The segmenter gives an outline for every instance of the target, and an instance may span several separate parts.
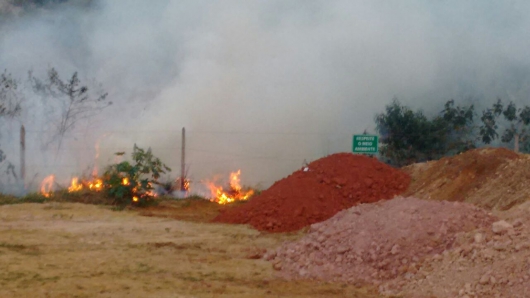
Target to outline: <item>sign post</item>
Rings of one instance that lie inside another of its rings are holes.
[[[352,146],[353,153],[368,154],[374,154],[378,153],[378,136],[370,135],[354,135],[353,138],[353,148]]]

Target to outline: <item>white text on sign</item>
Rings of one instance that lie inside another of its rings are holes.
[[[371,136],[356,136],[356,141],[375,141],[375,137]]]
[[[374,145],[373,142],[358,142],[358,146],[372,146]]]
[[[355,149],[358,151],[362,151],[369,152],[376,151],[376,149],[372,147],[360,147]]]

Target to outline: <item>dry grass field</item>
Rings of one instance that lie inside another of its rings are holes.
[[[217,213],[217,204],[195,201],[166,203],[144,210],[112,211],[110,207],[72,203],[22,204],[0,206],[0,297],[232,297],[379,297],[371,291],[341,284],[319,283],[312,281],[287,281],[276,278],[270,263],[256,258],[265,249],[277,246],[281,242],[301,236],[294,234],[264,234],[244,226],[212,224],[206,222]]]

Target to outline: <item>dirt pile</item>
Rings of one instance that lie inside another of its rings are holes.
[[[513,179],[517,179],[519,185],[523,176],[525,181],[530,181],[530,171],[522,176],[518,174],[522,170],[513,170],[518,169],[517,162],[524,156],[503,148],[486,148],[467,151],[459,155],[425,163],[415,164],[402,169],[411,175],[411,184],[405,195],[428,199],[471,202],[485,208],[505,208],[511,206],[513,201],[520,201],[522,198],[506,198],[513,190]],[[502,181],[494,182],[499,177],[504,179]],[[506,166],[515,163],[511,168],[507,169]]]
[[[489,227],[497,219],[482,209],[467,203],[439,201],[427,201],[414,198],[405,198],[399,197],[392,200],[370,204],[363,204],[340,212],[326,221],[312,225],[308,234],[298,241],[287,243],[275,250],[267,252],[264,258],[272,262],[275,269],[280,271],[280,275],[287,278],[311,278],[352,283],[379,285],[402,276],[409,278],[417,274],[426,258],[439,258],[444,251],[453,247],[459,234],[477,229]]]
[[[495,172],[490,175],[483,185],[469,195],[466,201],[487,208],[493,209],[506,210],[514,206],[530,200],[530,170],[530,155],[520,155],[519,158],[511,160],[497,168]]]
[[[365,156],[346,153],[337,153],[313,162],[306,167],[275,183],[268,189],[245,204],[224,210],[214,221],[219,222],[241,224],[249,224],[257,229],[272,232],[283,232],[294,231],[314,223],[328,219],[339,211],[357,204],[389,199],[406,190],[410,182],[410,177],[405,173],[382,163],[376,159]]]
[[[506,297],[517,298],[530,297],[530,201],[504,213],[499,213],[505,220],[498,221],[489,226],[473,232],[460,235],[453,248],[425,260],[420,268],[413,274],[400,276],[396,279],[380,287],[382,293],[403,295],[405,297],[413,297],[414,293],[424,293],[439,297]]]

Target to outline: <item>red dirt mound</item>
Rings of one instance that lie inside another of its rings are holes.
[[[340,211],[360,203],[367,203],[391,198],[407,189],[410,182],[409,175],[380,162],[376,159],[365,156],[346,153],[338,153],[323,158],[310,163],[307,168],[296,171],[289,176],[274,183],[271,187],[252,199],[246,204],[224,210],[214,221],[219,222],[239,224],[249,224],[259,230],[274,232],[284,232],[295,231],[311,224],[328,219]]]

